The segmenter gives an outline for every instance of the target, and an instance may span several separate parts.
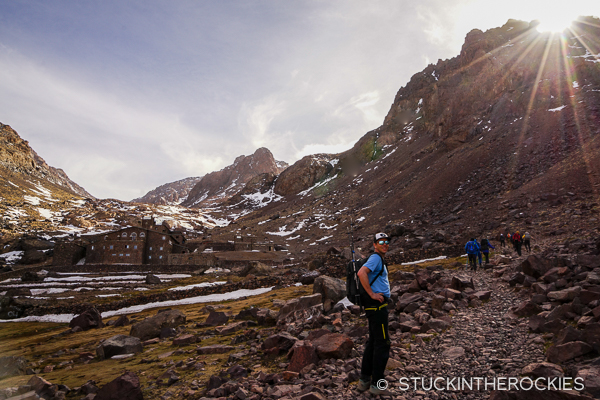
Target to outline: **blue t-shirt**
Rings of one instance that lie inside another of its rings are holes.
[[[383,273],[375,280],[371,286],[372,291],[375,293],[380,293],[386,297],[390,298],[390,284],[389,284],[387,268],[383,267],[382,258],[376,254],[372,254],[364,265],[366,267],[370,270],[368,277],[369,283],[377,276],[382,269],[383,269]]]

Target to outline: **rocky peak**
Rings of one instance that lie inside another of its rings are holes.
[[[221,170],[207,174],[192,188],[187,199],[182,205],[191,206],[209,205],[222,202],[230,198],[243,189],[250,180],[258,175],[268,173],[278,175],[288,166],[287,163],[275,160],[272,154],[268,149],[263,147],[256,150],[254,154],[247,156],[242,155],[236,158],[233,164],[228,166]]]
[[[0,166],[7,170],[12,174],[17,174],[39,178],[60,186],[83,197],[94,198],[87,191],[70,179],[64,171],[50,166],[29,146],[28,141],[22,139],[10,126],[0,123]]]
[[[203,177],[190,177],[184,179],[162,185],[152,190],[143,196],[132,200],[132,202],[143,203],[147,203],[161,205],[171,205],[180,204],[186,200],[191,190]]]

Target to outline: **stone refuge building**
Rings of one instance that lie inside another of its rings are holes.
[[[152,218],[145,218],[136,225],[106,233],[91,235],[84,235],[79,238],[57,242],[54,249],[53,265],[75,265],[85,258],[85,264],[139,264],[162,265],[186,265],[219,266],[218,258],[214,253],[241,251],[274,251],[282,248],[272,244],[255,242],[255,238],[242,238],[238,236],[232,240],[214,240],[195,237],[193,233],[169,229],[165,223],[159,224]]]

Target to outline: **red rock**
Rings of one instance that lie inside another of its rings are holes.
[[[294,345],[288,354],[288,358],[290,358],[290,363],[288,367],[288,371],[299,372],[305,367],[311,364],[316,364],[319,360],[316,350],[315,346],[308,341],[297,341]]]
[[[320,337],[312,342],[312,343],[316,348],[317,355],[322,359],[330,359],[328,358],[343,359],[348,358],[353,347],[353,341],[347,336],[343,334],[331,333]]]
[[[212,345],[210,346],[206,346],[197,348],[196,350],[198,354],[222,354],[234,350],[234,347],[225,345]]]
[[[192,344],[197,342],[197,337],[194,335],[189,334],[185,334],[177,337],[173,339],[173,345],[180,346],[182,346]]]
[[[547,358],[549,362],[554,363],[561,363],[586,354],[594,350],[589,344],[579,341],[575,341],[556,346],[552,346],[548,349],[547,354]]]
[[[143,400],[143,396],[140,385],[139,379],[135,373],[131,372],[126,372],[126,373],[110,382],[104,386],[98,391],[94,400]]]

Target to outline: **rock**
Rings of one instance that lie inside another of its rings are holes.
[[[40,398],[35,391],[28,391],[28,392],[14,396],[12,396],[5,399],[7,400],[39,400]]]
[[[278,315],[278,320],[282,320],[290,314],[296,311],[304,310],[322,304],[322,295],[319,293],[308,296],[302,296],[302,297],[289,300],[281,308]]]
[[[156,380],[156,383],[159,385],[166,386],[170,386],[179,381],[180,377],[174,370],[170,369],[161,374]]]
[[[11,288],[7,290],[5,296],[9,297],[22,296],[32,296],[31,290],[28,288],[14,287],[16,288]]]
[[[349,357],[354,344],[352,340],[348,336],[337,333],[332,333],[321,336],[312,342],[316,349],[317,355],[322,359],[334,358],[337,359],[345,359]]]
[[[94,400],[143,400],[143,394],[140,385],[139,379],[135,373],[131,372],[126,372],[126,373],[117,378],[100,388],[96,394]]]
[[[600,323],[590,323],[592,324],[587,324],[583,330],[584,334],[584,341],[592,346],[597,353],[600,353]]]
[[[317,364],[319,360],[316,350],[315,346],[311,342],[307,341],[297,341],[290,350],[288,354],[288,358],[290,359],[290,363],[288,367],[288,371],[297,372],[299,373],[302,369],[311,364]]]
[[[286,353],[291,349],[294,344],[298,339],[293,336],[287,332],[283,331],[283,332],[269,336],[263,343],[261,347],[263,351],[267,352],[268,354],[272,354],[276,355]]]
[[[305,274],[300,277],[299,280],[303,285],[307,285],[312,284],[314,283],[315,279],[321,275],[320,272],[316,271],[312,271],[310,272]]]
[[[555,291],[547,293],[547,297],[552,300],[564,302],[569,302],[571,301],[580,294],[582,288],[579,286],[575,286],[577,287],[573,287],[559,291]]]
[[[48,254],[43,251],[32,249],[28,249],[30,250],[25,250],[19,262],[21,264],[29,265],[42,263],[48,260]]]
[[[228,375],[229,373],[230,378],[236,380],[240,378],[247,377],[249,374],[249,370],[244,367],[240,365],[235,365],[226,370]]]
[[[12,356],[8,356],[4,357],[0,357],[0,379],[3,378],[18,375],[24,375],[28,366],[26,359],[22,357]]]
[[[129,325],[130,322],[128,317],[126,315],[122,315],[118,317],[113,324],[113,327],[120,327],[124,326]]]
[[[558,332],[558,334],[555,340],[555,344],[558,345],[564,344],[570,342],[579,341],[583,341],[584,332],[576,329],[570,326],[566,326]]]
[[[464,289],[470,288],[474,290],[475,290],[473,280],[473,278],[469,276],[463,275],[457,275],[452,277],[451,286],[451,288],[462,292],[466,290]]]
[[[542,362],[540,363],[534,363],[530,364],[523,368],[521,374],[524,375],[531,376],[535,378],[542,377],[560,377],[564,376],[564,372],[562,368],[555,364],[547,362]]]
[[[198,341],[196,336],[191,334],[185,334],[177,337],[173,339],[173,345],[178,346],[183,346],[196,343]]]
[[[212,311],[211,311],[206,320],[204,324],[208,326],[214,326],[223,325],[227,323],[229,319],[229,315],[228,317],[224,312]]]
[[[465,349],[462,347],[451,347],[447,349],[441,354],[445,357],[450,360],[454,360],[461,357],[465,355]]]
[[[321,275],[315,279],[313,287],[313,294],[321,294],[323,303],[329,299],[334,304],[346,297],[346,286],[345,282],[340,279],[334,278],[327,276]]]
[[[257,261],[249,263],[240,273],[240,277],[245,277],[249,275],[260,276],[268,276],[272,274],[273,268],[262,263]]]
[[[410,304],[421,300],[423,296],[419,293],[405,293],[399,298],[397,303],[396,306],[396,310],[400,311],[404,310],[404,308]]]
[[[235,332],[248,326],[249,321],[239,321],[227,325],[223,327],[219,327],[215,329],[219,334],[223,335],[227,335]]]
[[[552,363],[561,363],[586,354],[593,351],[593,347],[588,344],[580,341],[576,341],[560,345],[555,345],[550,347],[547,352],[547,360]]]
[[[96,349],[96,353],[101,360],[110,358],[116,355],[129,354],[135,354],[143,351],[143,347],[139,338],[125,335],[116,335],[103,341]]]
[[[92,307],[88,309],[78,316],[72,319],[69,324],[69,327],[73,329],[77,327],[84,331],[95,328],[100,328],[104,327],[101,315],[97,310],[97,309]]]
[[[489,300],[492,292],[490,291],[479,291],[474,293],[469,296],[471,298],[476,298],[482,301],[486,301]]]
[[[157,276],[152,274],[147,274],[145,278],[145,280],[146,284],[153,285],[162,283],[161,279]]]
[[[31,271],[26,271],[21,277],[21,281],[24,282],[34,282],[43,281],[45,277],[40,276],[36,273]]]
[[[221,354],[229,352],[235,349],[233,348],[235,347],[224,345],[209,345],[211,346],[206,346],[197,348],[196,350],[198,354]]]
[[[41,397],[47,398],[51,398],[55,395],[58,390],[58,388],[54,385],[48,381],[36,375],[31,377],[27,384],[27,385]]]
[[[519,317],[528,317],[541,312],[542,310],[540,306],[530,301],[525,301],[519,305],[514,309],[514,313]]]
[[[431,329],[433,329],[438,332],[442,332],[450,327],[450,322],[443,319],[436,319],[432,318],[423,324],[421,328],[421,332],[425,333]]]
[[[162,328],[173,328],[186,323],[186,317],[180,310],[168,310],[166,311],[159,311],[155,316],[149,317],[140,322],[133,325],[130,332],[130,336],[138,337],[142,341],[154,338],[159,336]]]
[[[588,367],[582,369],[577,372],[576,378],[582,378],[584,382],[583,384],[585,388],[582,392],[585,394],[589,394],[597,398],[600,396],[600,367]]]
[[[523,273],[537,279],[544,275],[550,268],[548,264],[542,258],[535,255],[530,255],[526,260],[522,262],[521,267]]]

